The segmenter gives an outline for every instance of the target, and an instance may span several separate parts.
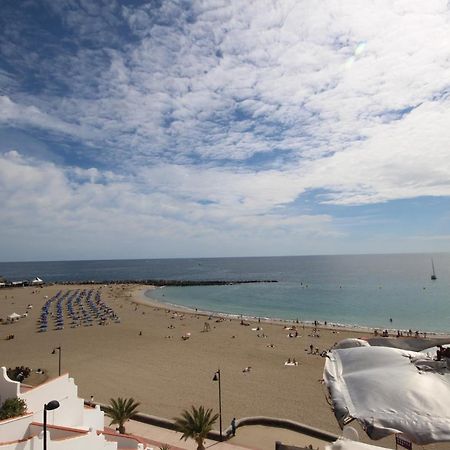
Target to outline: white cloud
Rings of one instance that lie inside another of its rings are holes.
[[[311,235],[336,236],[329,215],[292,215],[271,211],[273,204],[289,198],[289,192],[275,192],[266,200],[267,193],[262,190],[264,180],[254,175],[253,181],[213,169],[206,177],[204,172],[191,171],[181,167],[161,167],[127,178],[95,169],[65,168],[23,157],[17,151],[11,151],[0,157],[0,196],[4,213],[0,218],[1,242],[7,247],[12,243],[29,240],[47,246],[47,254],[72,241],[75,254],[92,251],[92,241],[96,240],[96,249],[108,248],[116,256],[130,249],[141,256],[164,254],[164,248],[179,239],[181,245],[198,254],[208,254],[208,250],[195,250],[200,241],[204,249],[215,248],[219,242],[241,242],[254,253],[259,251],[254,241],[275,239],[284,241],[290,237],[305,239]],[[214,186],[208,199],[204,194],[210,183]],[[174,249],[174,256],[181,255]],[[209,199],[214,203],[204,202]],[[162,179],[157,177],[159,171]]]
[[[313,162],[309,168],[306,183],[310,187],[331,189],[335,193],[328,198],[329,202],[337,204],[359,204],[383,202],[390,200],[411,198],[423,196],[450,196],[450,171],[448,143],[450,142],[450,130],[446,124],[450,123],[449,100],[435,104],[428,102],[418,107],[404,119],[372,127],[368,139],[353,145],[347,149],[328,158]]]
[[[43,130],[57,136],[56,153],[67,136],[90,169],[76,167],[66,153],[67,168],[11,153],[4,160],[9,172],[2,171],[2,196],[8,198],[10,233],[15,223],[25,224],[23,205],[39,219],[40,231],[100,232],[101,224],[109,223],[106,241],[139,234],[146,237],[178,235],[195,239],[201,233],[210,244],[226,232],[229,239],[243,242],[242,236],[281,242],[281,235],[303,242],[316,231],[322,236],[337,236],[340,232],[329,215],[313,215],[297,200],[310,190],[320,190],[322,202],[340,206],[372,204],[424,196],[449,196],[450,51],[448,36],[450,13],[446,1],[324,1],[319,3],[307,0],[207,2],[147,4],[123,7],[116,2],[64,1],[46,3],[70,32],[70,46],[51,47],[55,58],[46,57],[36,49],[30,59],[16,57],[21,47],[13,28],[7,30],[12,43],[3,45],[8,58],[24,73],[38,67],[39,88],[28,90],[6,72],[0,73],[0,86],[8,86],[7,94],[0,97],[0,124],[14,128]],[[16,182],[23,176],[25,184]]]
[[[11,124],[17,126],[28,126],[41,128],[54,131],[62,132],[68,134],[73,134],[75,130],[75,127],[60,120],[42,111],[38,108],[32,105],[29,106],[16,103],[7,96],[0,96],[0,121],[7,124]]]

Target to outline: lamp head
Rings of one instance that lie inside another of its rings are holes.
[[[48,411],[51,410],[53,410],[59,408],[60,404],[57,400],[53,400],[48,403],[44,405],[44,409]]]
[[[218,381],[220,377],[220,371],[219,371],[215,372],[215,373],[213,377],[213,381]]]

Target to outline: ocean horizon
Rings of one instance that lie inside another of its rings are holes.
[[[211,312],[286,320],[319,321],[352,326],[450,333],[450,253],[428,254],[354,255],[263,257],[160,259],[23,262],[0,262],[0,275],[10,280],[28,279],[38,276],[48,282],[137,280],[154,279],[181,280],[219,280],[226,281],[249,280],[277,280],[277,283],[238,284],[219,286],[168,287],[152,290],[150,296],[158,301]],[[431,259],[436,267],[437,280],[431,280]]]

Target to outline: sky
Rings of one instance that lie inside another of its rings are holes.
[[[446,0],[255,0],[156,1],[74,0],[2,0],[0,26],[0,260],[4,261],[386,253],[450,251],[450,7]]]

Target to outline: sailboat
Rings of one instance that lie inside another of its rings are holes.
[[[436,280],[437,278],[436,274],[435,273],[435,269],[433,259],[431,260],[432,266],[432,271],[431,280]]]

